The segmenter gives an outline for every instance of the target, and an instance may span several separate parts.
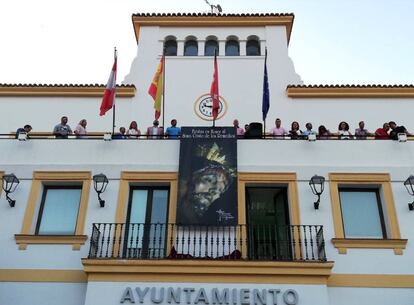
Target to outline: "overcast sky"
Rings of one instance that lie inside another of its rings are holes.
[[[119,53],[118,81],[122,81],[129,69],[136,52],[136,43],[131,20],[132,13],[155,12],[208,12],[208,7],[203,0],[73,0],[69,1],[45,0],[0,0],[0,83],[12,83],[83,84],[106,83],[112,63],[113,47],[117,46]],[[256,12],[295,13],[295,18],[289,51],[296,69],[306,84],[365,84],[370,83],[393,84],[414,84],[414,36],[414,0],[237,0],[211,0],[212,3],[219,3],[223,8],[224,13]]]

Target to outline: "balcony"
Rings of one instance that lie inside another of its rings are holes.
[[[237,260],[252,261],[320,262],[326,262],[325,245],[323,234],[323,227],[319,225],[291,225],[287,226],[265,225],[249,225],[243,224],[232,226],[219,226],[187,225],[154,223],[150,224],[136,223],[94,223],[90,240],[90,246],[88,259],[109,260],[160,260],[164,259],[185,260],[195,259],[200,260],[216,260],[233,261]]]

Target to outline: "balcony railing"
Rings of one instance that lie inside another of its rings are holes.
[[[169,224],[155,223],[151,224],[135,223],[94,223],[90,243],[90,248],[88,258],[93,259],[204,259],[227,260],[255,260],[278,261],[308,261],[321,262],[326,261],[325,246],[323,234],[323,225],[291,225],[287,226],[265,225],[247,225],[243,224],[231,226],[214,226]]]

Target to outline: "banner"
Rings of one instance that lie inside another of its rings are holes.
[[[181,127],[181,134],[179,172],[179,184],[177,208],[177,224],[210,225],[232,225],[237,224],[237,139],[235,127]]]

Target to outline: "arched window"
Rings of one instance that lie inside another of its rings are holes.
[[[164,42],[165,54],[167,56],[177,56],[177,43],[175,38],[169,38]]]
[[[204,55],[207,56],[214,56],[216,50],[218,56],[219,50],[219,45],[217,40],[214,39],[210,39],[206,41],[205,46]]]
[[[260,48],[260,44],[258,40],[254,38],[249,38],[246,45],[246,55],[249,56],[260,56],[261,54]]]
[[[240,54],[239,46],[239,42],[237,40],[233,39],[229,39],[226,43],[225,51],[225,55],[228,56],[239,56]]]
[[[196,40],[191,39],[186,41],[184,47],[184,56],[197,56],[198,54],[198,44]]]

